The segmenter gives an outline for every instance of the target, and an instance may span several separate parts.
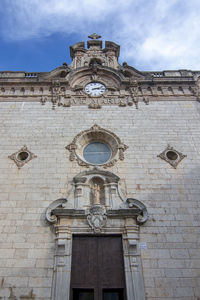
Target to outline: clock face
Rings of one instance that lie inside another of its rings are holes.
[[[104,86],[102,83],[96,82],[90,82],[92,83],[88,83],[85,87],[85,92],[91,96],[99,96],[103,94],[106,90],[105,84]]]

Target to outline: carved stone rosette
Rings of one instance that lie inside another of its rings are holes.
[[[74,161],[76,160],[80,166],[88,167],[93,164],[91,164],[84,160],[82,153],[84,151],[82,151],[85,146],[86,145],[91,142],[98,141],[104,142],[110,146],[112,153],[110,160],[102,165],[105,168],[114,166],[115,163],[119,160],[124,160],[124,153],[128,148],[128,146],[122,143],[120,139],[117,135],[110,131],[106,129],[100,127],[99,125],[95,124],[90,129],[82,131],[77,135],[75,137],[71,143],[65,147],[66,149],[70,151],[69,161]]]
[[[26,145],[23,146],[23,147],[11,155],[7,157],[14,161],[17,166],[19,169],[25,165],[27,163],[34,158],[38,157],[28,149]]]

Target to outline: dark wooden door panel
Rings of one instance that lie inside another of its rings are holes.
[[[73,236],[72,257],[71,284],[72,290],[76,291],[76,289],[90,289],[94,290],[94,300],[101,300],[106,297],[115,300],[115,298],[121,300],[126,298],[122,297],[122,292],[124,295],[125,287],[124,267],[123,258],[123,253],[121,237],[119,236]],[[103,295],[103,291],[110,289],[113,290],[113,295],[108,293]],[[116,289],[121,292],[118,297],[116,293],[118,293]]]
[[[100,269],[99,271],[100,279],[100,283],[102,288],[123,288],[125,284],[124,276],[124,272],[123,255],[121,238],[112,236],[111,237],[107,236],[106,237],[102,237],[98,244],[99,265]]]
[[[95,239],[93,239],[86,237],[81,237],[74,237],[73,239],[72,262],[72,271],[71,280],[73,287],[82,288],[91,288],[95,286],[98,280],[97,275],[98,277],[98,271],[97,273],[98,265],[98,261],[95,259],[97,251],[97,244]]]

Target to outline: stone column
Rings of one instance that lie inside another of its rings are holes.
[[[134,220],[132,219],[128,219],[127,217],[126,223],[127,223],[125,227],[126,229],[126,234],[123,235],[124,260],[125,270],[125,274],[127,293],[127,300],[145,300],[145,294],[143,278],[141,262],[140,255],[138,247],[138,226],[136,225],[130,225],[128,224],[133,224]]]
[[[54,300],[69,300],[70,294],[70,288],[71,268],[72,246],[72,235],[71,233],[66,226],[58,226],[56,229],[56,249],[55,254],[54,273],[52,289],[52,295],[51,299]]]

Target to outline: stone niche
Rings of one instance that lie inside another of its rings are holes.
[[[120,178],[112,173],[95,167],[90,170],[82,172],[75,176],[72,183],[73,187],[68,199],[58,199],[51,203],[46,212],[46,220],[53,225],[56,236],[56,244],[54,272],[52,295],[52,300],[70,299],[70,287],[73,235],[120,235],[122,239],[127,300],[144,300],[145,298],[140,252],[138,245],[139,237],[139,225],[143,224],[147,221],[148,215],[146,207],[139,200],[132,198],[126,198],[120,187]]]

